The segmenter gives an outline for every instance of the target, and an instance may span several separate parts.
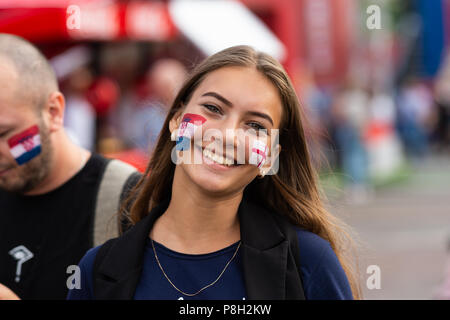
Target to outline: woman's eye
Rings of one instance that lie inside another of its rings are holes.
[[[213,105],[205,104],[203,106],[210,111],[214,113],[216,113],[221,114],[221,110],[217,107]]]
[[[0,134],[0,138],[2,138],[6,137],[9,132],[9,130],[8,130],[6,131],[5,131],[1,133]]]
[[[266,129],[265,127],[258,123],[254,122],[247,124],[253,128],[253,129],[258,130],[262,130]]]

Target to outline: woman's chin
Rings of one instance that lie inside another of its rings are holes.
[[[229,177],[213,174],[207,172],[201,173],[197,172],[191,176],[191,178],[195,184],[208,193],[220,194],[221,193],[227,193],[235,185]]]
[[[236,175],[225,172],[211,170],[211,168],[205,167],[205,164],[200,164],[196,165],[186,165],[183,169],[188,179],[194,185],[195,185],[206,194],[209,194],[217,196],[230,194],[245,188],[245,179],[243,179],[242,174],[243,173]]]

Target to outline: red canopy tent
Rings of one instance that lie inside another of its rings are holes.
[[[41,0],[37,1],[25,0],[12,1],[8,0],[0,0],[0,32],[11,33],[21,36],[33,42],[61,41],[74,40],[116,40],[125,39],[162,41],[172,39],[178,32],[173,24],[166,4],[159,2],[138,1],[122,2],[107,0],[108,1],[78,0]]]

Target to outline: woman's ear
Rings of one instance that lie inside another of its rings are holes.
[[[176,134],[178,129],[180,125],[182,112],[182,108],[180,108],[173,116],[171,120],[169,122],[169,130],[171,133],[171,140],[174,141],[176,140]]]

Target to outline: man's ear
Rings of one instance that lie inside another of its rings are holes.
[[[65,100],[63,94],[60,92],[54,92],[49,95],[43,111],[45,116],[47,119],[50,132],[58,131],[64,126],[64,122]]]

